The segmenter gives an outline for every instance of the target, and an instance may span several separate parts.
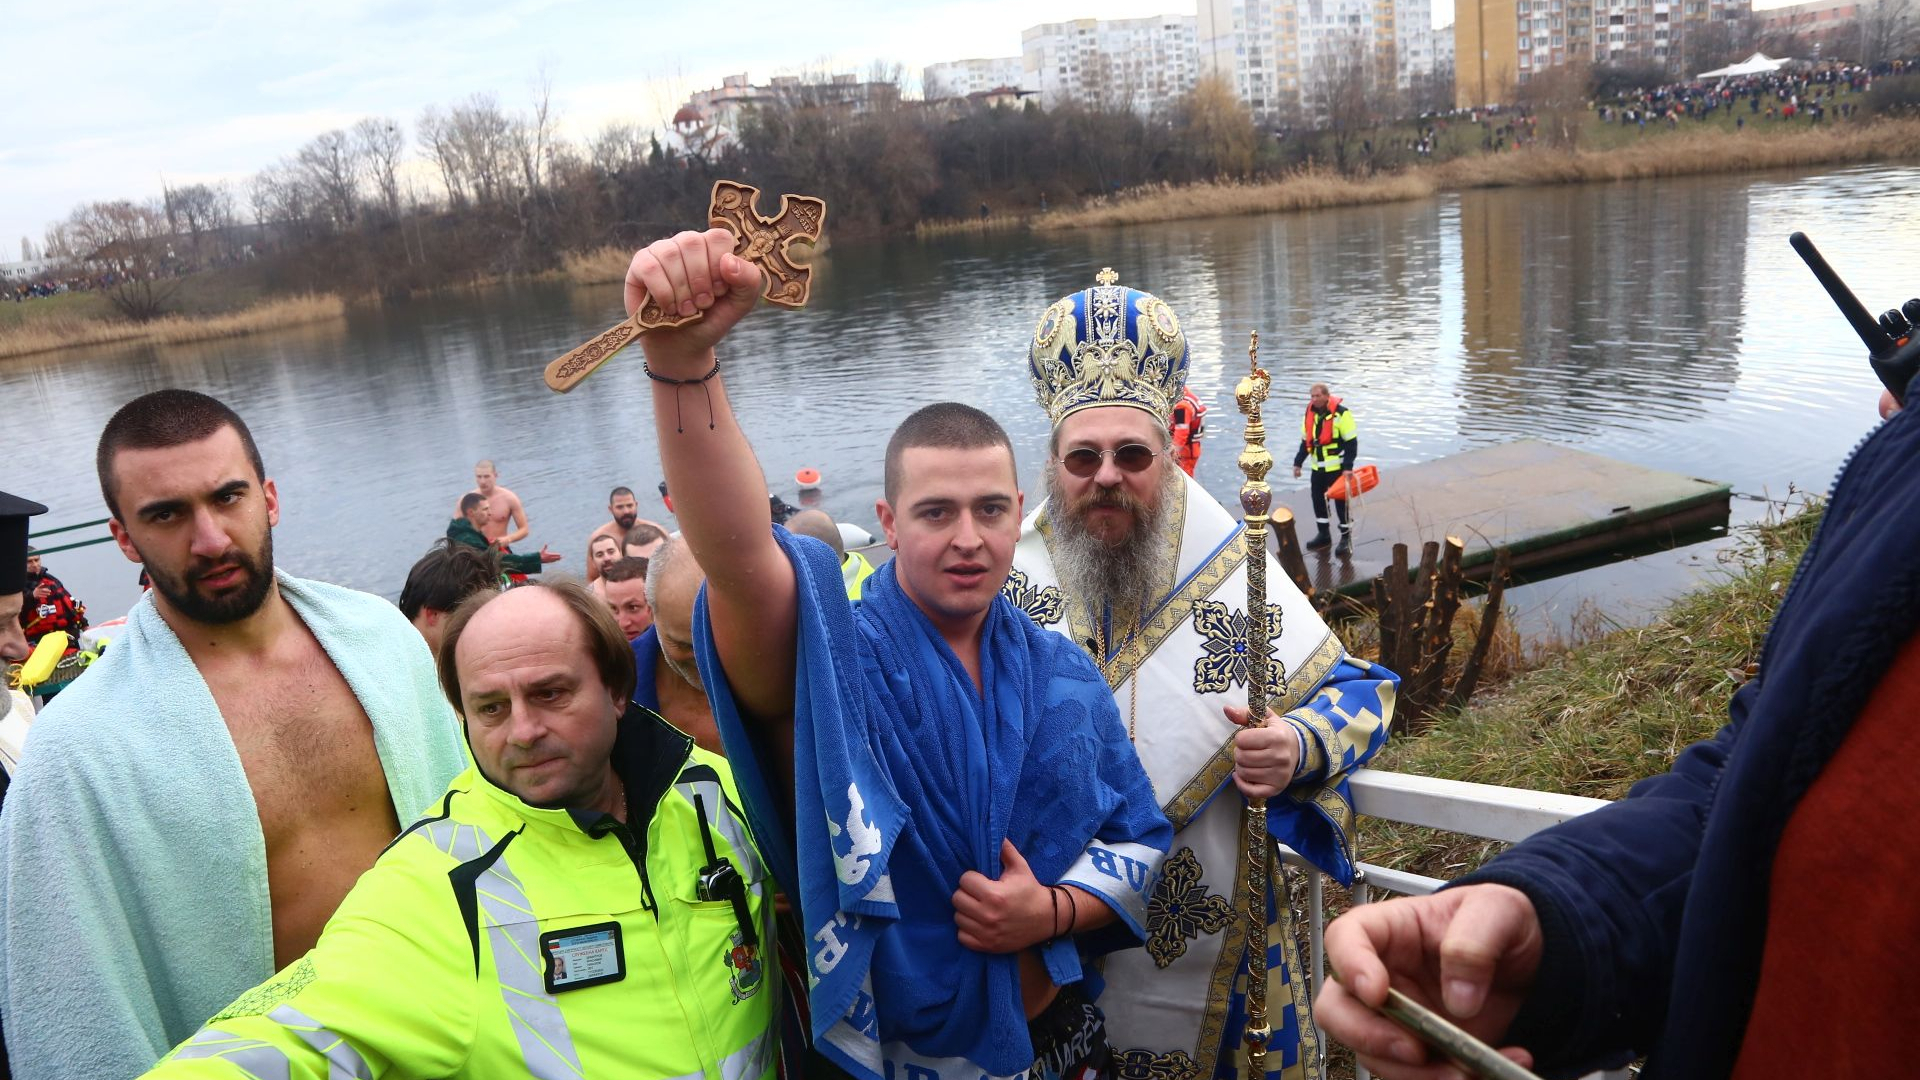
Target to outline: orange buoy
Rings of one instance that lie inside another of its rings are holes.
[[[1373,465],[1363,465],[1352,471],[1350,475],[1356,482],[1357,491],[1348,492],[1348,476],[1343,476],[1336,480],[1327,493],[1328,498],[1338,501],[1344,501],[1352,495],[1364,494],[1377,486],[1379,479],[1377,467]]]
[[[796,484],[803,491],[820,487],[822,480],[821,474],[817,470],[810,467],[804,467],[796,472],[795,477]]]

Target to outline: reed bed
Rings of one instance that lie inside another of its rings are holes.
[[[268,301],[237,311],[207,315],[170,315],[144,323],[73,318],[47,319],[0,328],[0,358],[10,358],[69,348],[131,342],[170,345],[243,336],[294,326],[339,319],[345,315],[346,303],[334,294],[311,294]]]
[[[561,270],[562,276],[573,284],[584,285],[595,285],[624,282],[633,254],[633,250],[612,246],[608,246],[581,253],[569,253],[564,256]]]
[[[1706,129],[1654,136],[1618,149],[1572,151],[1539,147],[1465,157],[1441,164],[1364,177],[1345,176],[1325,166],[1306,167],[1275,180],[1252,182],[1210,182],[1184,186],[1148,185],[1033,218],[1031,228],[1041,231],[1366,205],[1421,199],[1441,191],[1656,178],[1920,159],[1920,119],[1890,119],[1872,123],[1837,124],[1773,133],[1756,126],[1735,133]]]
[[[1000,213],[983,218],[977,216],[945,219],[935,219],[918,222],[914,230],[916,237],[924,239],[934,237],[957,235],[980,235],[999,232],[1019,231],[1031,227],[1034,219],[1025,214]]]
[[[1722,579],[1676,600],[1648,625],[1613,629],[1480,696],[1455,716],[1443,716],[1423,734],[1390,743],[1373,764],[1392,771],[1617,800],[1637,780],[1666,770],[1685,747],[1721,728],[1732,693],[1743,684],[1786,586],[1822,515],[1817,501],[1791,517],[1754,527],[1731,553]],[[1360,832],[1366,861],[1449,879],[1478,866],[1502,845],[1408,826],[1368,821]]]
[[[1034,219],[1032,228],[1045,231],[1211,217],[1239,216],[1256,213],[1285,212],[1414,200],[1432,195],[1438,189],[1429,171],[1417,170],[1359,178],[1345,176],[1328,167],[1310,166],[1292,172],[1277,180],[1254,182],[1224,181],[1181,186],[1166,184],[1152,185],[1093,200],[1082,207],[1052,212]]]

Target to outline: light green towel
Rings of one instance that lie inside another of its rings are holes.
[[[123,636],[35,720],[0,820],[0,1005],[13,1072],[23,1080],[109,1080],[137,1076],[231,1001],[273,974],[273,939],[264,838],[250,787],[211,692],[149,597],[134,607]],[[425,642],[392,605],[377,597],[281,574],[279,589],[332,659],[370,718],[398,820],[405,825],[436,800],[465,764],[465,746],[456,717],[441,694]]]

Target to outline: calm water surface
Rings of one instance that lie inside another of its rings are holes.
[[[883,445],[895,422],[923,402],[955,398],[987,408],[1011,430],[1032,492],[1047,430],[1024,373],[1026,339],[1044,307],[1112,265],[1124,283],[1158,293],[1181,316],[1193,351],[1192,386],[1215,410],[1200,479],[1231,502],[1238,419],[1229,395],[1244,364],[1247,331],[1259,329],[1285,434],[1310,382],[1324,379],[1357,411],[1365,460],[1386,468],[1525,436],[1730,483],[1755,499],[1826,488],[1845,454],[1874,423],[1877,388],[1856,341],[1785,242],[1793,229],[1807,230],[1874,310],[1920,292],[1900,230],[1920,184],[1915,168],[1865,169],[1474,193],[1400,205],[1072,233],[836,247],[823,261],[813,304],[803,312],[757,311],[723,347],[730,390],[774,490],[793,500],[793,473],[806,465],[825,473],[824,508],[872,529]],[[52,506],[47,525],[104,516],[91,464],[96,437],[114,408],[144,391],[174,385],[201,389],[233,404],[252,426],[283,499],[276,561],[289,570],[395,597],[411,562],[442,533],[477,459],[491,457],[532,516],[531,547],[550,542],[576,573],[613,484],[640,491],[643,517],[666,518],[654,489],[660,473],[638,349],[616,359],[569,396],[551,394],[540,379],[544,363],[620,317],[619,289],[548,286],[442,297],[355,315],[341,324],[203,345],[58,354],[0,365],[0,392],[8,406],[3,487]],[[1533,618],[1558,618],[1583,598],[1625,615],[1683,587],[1715,563],[1706,545],[1534,585],[1522,592]],[[136,600],[136,569],[106,546],[50,556],[48,565],[104,620]],[[706,418],[698,390],[683,393],[689,423]],[[1757,517],[1764,503],[1737,499],[1736,518]]]

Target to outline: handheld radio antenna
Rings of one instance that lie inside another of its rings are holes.
[[[1805,262],[1868,349],[1872,359],[1884,360],[1892,356],[1898,346],[1831,267],[1805,233],[1797,231],[1790,235],[1789,242]]]

